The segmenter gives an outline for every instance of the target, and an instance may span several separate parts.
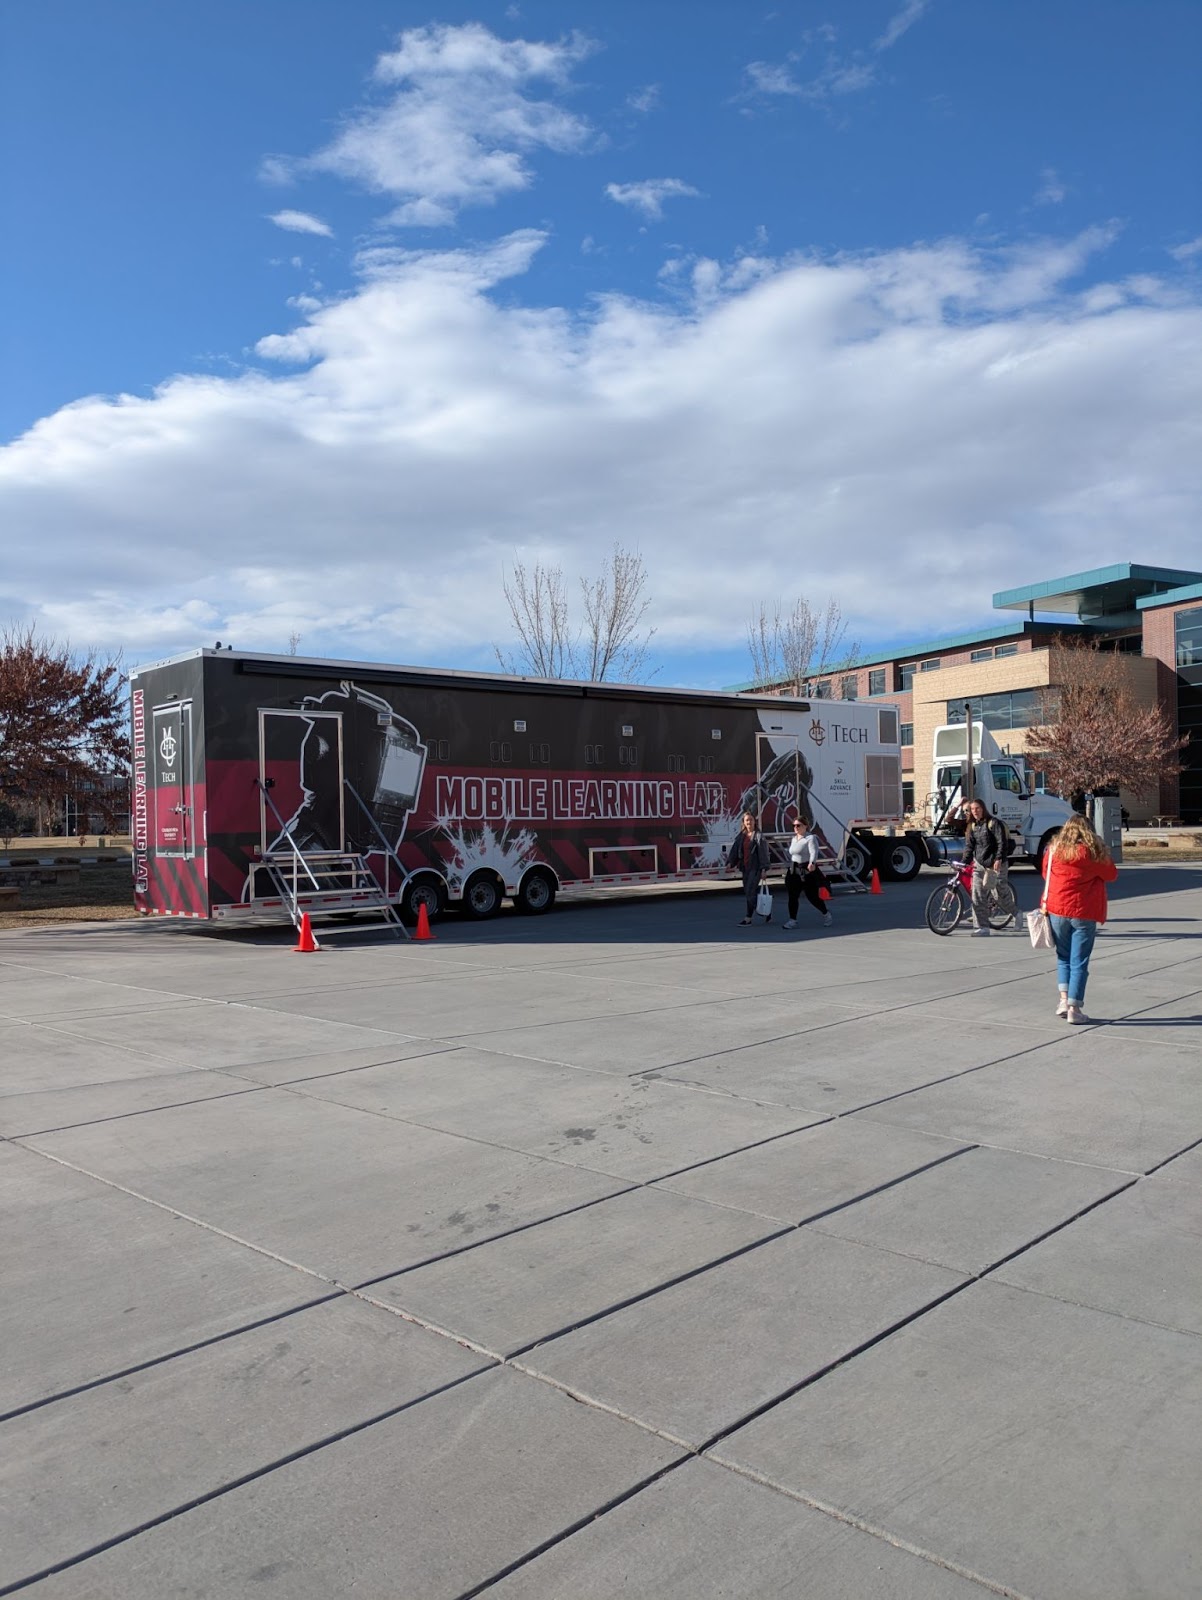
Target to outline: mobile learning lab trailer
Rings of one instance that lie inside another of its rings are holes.
[[[834,856],[858,872],[873,859],[872,827],[897,822],[901,804],[899,724],[894,706],[567,682],[221,651],[200,650],[140,669],[132,675],[135,900],[146,914],[229,920],[339,915],[391,905],[412,920],[423,902],[433,917],[452,903],[476,918],[492,915],[507,895],[525,912],[547,911],[561,888],[702,880],[718,871],[745,807],[783,841],[798,810],[807,813]]]

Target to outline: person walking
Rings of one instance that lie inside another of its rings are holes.
[[[784,924],[785,930],[797,927],[797,915],[802,894],[822,917],[824,928],[832,927],[833,919],[826,904],[821,897],[821,891],[825,886],[825,879],[818,865],[818,844],[806,818],[798,817],[794,823],[794,835],[789,845],[790,864],[785,881],[790,919]]]
[[[1118,869],[1102,841],[1085,817],[1076,814],[1064,824],[1045,853],[1042,868],[1045,878],[1044,906],[1049,919],[1056,952],[1059,1001],[1055,1015],[1064,1016],[1071,1025],[1091,1022],[1083,1007],[1090,958],[1098,926],[1107,920],[1107,884],[1117,879]]]
[[[741,872],[747,913],[739,925],[746,926],[753,922],[760,883],[769,866],[769,854],[767,844],[757,827],[754,815],[748,811],[743,813],[741,829],[727,851],[727,868]],[[765,918],[766,923],[771,920],[771,911]]]
[[[990,936],[988,917],[989,908],[988,897],[996,879],[1006,875],[1008,839],[1005,827],[996,817],[990,817],[982,800],[974,799],[969,804],[962,863],[973,863],[971,902],[974,925],[973,936]]]

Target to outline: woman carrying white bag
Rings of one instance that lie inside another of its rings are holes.
[[[1046,851],[1043,864],[1045,889],[1040,912],[1027,914],[1032,946],[1056,949],[1059,999],[1056,1013],[1072,1025],[1090,1022],[1083,1008],[1089,962],[1098,926],[1105,922],[1108,908],[1105,884],[1114,881],[1119,873],[1105,845],[1084,817],[1074,816],[1066,823]]]
[[[728,869],[740,871],[742,878],[747,912],[740,925],[750,925],[758,912],[767,922],[771,921],[772,903],[770,891],[761,884],[769,866],[769,853],[767,843],[757,828],[754,814],[744,811],[741,830],[728,849],[726,861]]]

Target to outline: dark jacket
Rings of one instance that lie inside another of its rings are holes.
[[[965,846],[962,859],[965,863],[972,861],[976,865],[986,869],[993,868],[998,859],[1005,857],[1007,839],[1005,827],[997,818],[986,816],[981,822],[968,824],[965,836]]]
[[[763,835],[757,831],[748,837],[741,829],[727,849],[726,861],[729,869],[741,872],[744,878],[751,878],[757,881],[767,872],[769,865],[769,849]]]

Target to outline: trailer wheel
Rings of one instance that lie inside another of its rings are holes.
[[[527,874],[520,885],[515,901],[517,909],[524,914],[535,915],[544,914],[553,908],[556,892],[556,884],[549,873],[541,869],[535,869]]]
[[[893,881],[907,882],[916,877],[923,862],[914,843],[907,838],[882,839],[878,854],[878,861],[882,876]]]
[[[866,879],[871,869],[872,860],[868,849],[860,839],[853,835],[846,842],[844,853],[844,865],[847,872],[859,879]]]
[[[484,920],[494,917],[500,909],[503,896],[503,886],[498,878],[491,872],[481,871],[470,877],[464,887],[460,907],[463,914],[475,920]]]
[[[445,889],[440,880],[433,877],[410,878],[404,886],[398,902],[398,909],[403,921],[410,926],[416,924],[420,906],[425,905],[428,918],[431,922],[438,921],[445,911],[446,903]]]

